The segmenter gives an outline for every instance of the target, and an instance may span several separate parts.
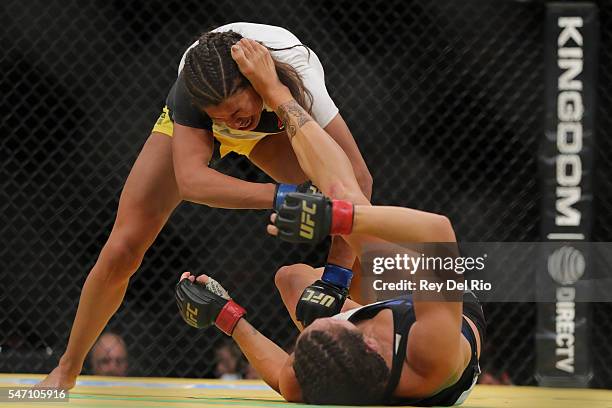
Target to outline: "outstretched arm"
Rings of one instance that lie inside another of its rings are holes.
[[[301,392],[292,368],[293,356],[287,353],[272,341],[262,334],[247,321],[243,318],[237,323],[232,336],[250,363],[269,386],[282,395],[288,402],[299,402],[301,399]]]
[[[367,204],[368,200],[363,194],[354,174],[352,166],[347,156],[340,146],[333,140],[290,95],[271,100],[272,106],[287,128],[287,134],[302,168],[326,195],[335,198],[343,197],[349,201],[361,204]]]
[[[351,163],[346,154],[338,144],[312,118],[294,99],[287,87],[280,82],[276,73],[274,63],[268,50],[263,46],[255,41],[248,39],[243,39],[232,47],[232,55],[242,72],[248,79],[267,105],[273,109],[285,125],[287,134],[290,140],[301,167],[306,175],[328,196],[353,202],[366,205],[370,203],[361,190],[354,173]]]
[[[173,156],[175,176],[181,199],[218,208],[247,209],[268,209],[272,207],[275,189],[275,185],[270,183],[253,183],[223,174],[213,169],[208,166],[213,151],[212,136],[208,130],[192,128],[175,123],[174,127],[173,148]]]
[[[240,69],[266,103],[274,110],[285,125],[294,150],[304,172],[327,196],[349,201],[356,205],[369,205],[360,190],[346,154],[294,99],[288,89],[278,80],[272,59],[267,49],[253,40],[244,39],[232,48],[232,54]],[[358,254],[364,242],[369,242],[372,237],[399,244],[406,242],[455,242],[455,236],[451,225],[445,217],[394,207],[380,207],[367,211],[358,207],[352,233],[343,235]],[[439,369],[453,376],[459,363],[461,315],[462,302],[445,302],[419,301],[415,300],[416,322],[410,337],[417,337],[442,351],[434,357],[413,356],[416,365],[425,372]],[[414,336],[413,332],[420,332],[421,336]]]
[[[260,333],[244,319],[246,311],[231,299],[228,292],[216,281],[206,275],[195,276],[188,272],[183,272],[175,291],[175,296],[180,313],[184,321],[194,328],[206,328],[213,325],[234,339],[251,364],[269,386],[281,394],[289,401],[298,401],[301,397],[301,392],[292,367],[292,359],[288,354],[272,341]]]
[[[285,125],[286,131],[301,168],[307,176],[326,195],[335,199],[346,200],[356,204],[368,205],[371,194],[372,178],[347,126],[339,114],[324,130],[295,100],[286,86],[282,84],[278,78],[273,60],[267,48],[255,41],[244,38],[231,48],[232,56],[241,70],[268,106],[272,108]],[[349,268],[353,265],[354,255],[345,241],[339,237],[335,237],[331,247],[328,262]]]
[[[417,242],[455,242],[456,240],[453,228],[448,218],[442,215],[407,208],[391,206],[363,206],[357,205],[354,209],[353,234],[365,234],[377,237],[386,241],[399,244]]]

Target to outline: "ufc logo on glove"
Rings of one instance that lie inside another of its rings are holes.
[[[303,200],[302,205],[301,221],[300,230],[300,236],[301,236],[307,239],[312,239],[314,235],[314,229],[316,224],[311,215],[316,214],[317,208],[317,204],[313,202],[312,207],[309,207],[307,202]]]
[[[326,307],[331,307],[334,302],[334,297],[327,295],[324,293],[319,293],[314,297],[315,291],[307,289],[304,296],[301,299],[301,300],[319,304]]]
[[[197,308],[195,308],[189,303],[187,303],[186,308],[186,319],[189,324],[195,327],[197,327],[197,318],[198,312]]]

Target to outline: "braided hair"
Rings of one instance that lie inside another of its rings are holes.
[[[186,87],[195,105],[201,109],[210,106],[218,105],[238,91],[250,86],[249,80],[239,71],[238,66],[231,56],[231,47],[241,39],[242,35],[230,30],[225,32],[207,32],[200,37],[197,45],[191,48],[187,53],[183,70],[183,74]],[[281,83],[288,87],[295,100],[306,110],[311,114],[312,102],[312,94],[306,89],[301,77],[294,67],[289,64],[278,61],[273,57],[277,74]],[[282,50],[269,48],[274,51]]]
[[[383,403],[385,389],[390,375],[390,371],[382,357],[367,346],[361,334],[347,329],[343,328],[333,334],[322,331],[311,331],[301,336],[296,345],[293,367],[302,391],[304,402],[312,404],[362,405],[374,405]]]

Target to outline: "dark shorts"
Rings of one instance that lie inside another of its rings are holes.
[[[481,347],[484,347],[484,343],[486,334],[486,322],[482,307],[480,303],[476,297],[472,292],[466,292],[463,297],[463,314],[469,318],[473,322],[477,328],[479,333]]]

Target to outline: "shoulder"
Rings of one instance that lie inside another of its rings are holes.
[[[170,116],[173,121],[181,125],[194,128],[212,130],[212,121],[206,114],[195,107],[192,103],[184,82],[183,75],[179,75],[168,95],[166,102],[170,112]]]

